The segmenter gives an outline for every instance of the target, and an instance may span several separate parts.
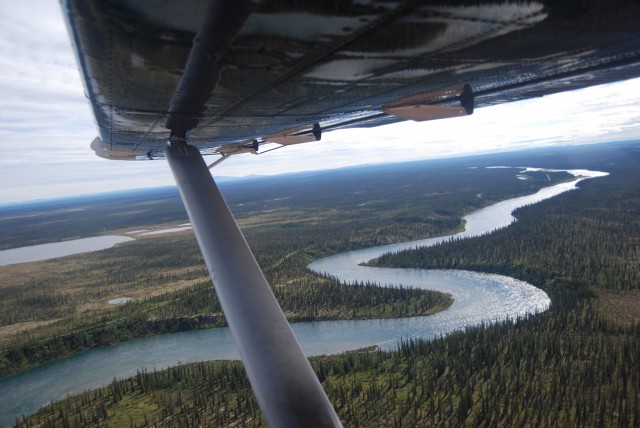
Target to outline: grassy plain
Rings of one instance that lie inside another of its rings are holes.
[[[382,195],[368,194],[365,200],[358,199],[363,193],[347,191],[351,199],[334,194],[334,207],[310,213],[314,204],[307,200],[310,222],[264,224],[244,229],[255,248],[265,249],[257,256],[276,288],[290,288],[288,273],[304,266],[310,259],[342,250],[413,237],[413,233],[440,234],[460,227],[459,217],[496,197],[531,192],[531,188],[502,189],[504,183],[540,184],[548,179],[538,174],[529,182],[505,176],[510,170],[469,169],[473,167],[508,163],[553,168],[586,168],[610,171],[611,176],[587,183],[579,190],[518,211],[519,223],[500,233],[427,250],[420,266],[468,268],[504,273],[530,282],[548,291],[554,302],[550,311],[528,319],[476,327],[431,342],[411,341],[394,352],[369,351],[314,359],[315,369],[346,426],[637,426],[640,422],[639,406],[640,326],[637,313],[640,232],[637,224],[640,151],[634,144],[546,152],[507,159],[478,159],[457,170],[451,164],[440,170],[432,169],[433,177],[410,172],[408,182],[396,181],[393,190],[385,189],[387,211],[379,205],[369,218],[344,207],[381,203]],[[144,373],[127,380],[118,381],[104,389],[86,393],[43,409],[24,424],[96,426],[118,420],[129,426],[264,425],[240,364],[215,362],[173,368],[163,372]],[[448,190],[437,181],[447,172],[460,191]],[[425,254],[417,252],[404,255],[410,261]],[[398,193],[409,203],[392,199]],[[491,179],[481,180],[480,173],[487,173]],[[389,258],[378,263],[396,264]],[[566,178],[550,175],[549,180]],[[302,210],[289,202],[290,209]]]
[[[96,234],[127,234],[137,239],[104,251],[0,268],[0,375],[6,375],[75,352],[149,335],[226,325],[191,231],[147,236],[143,233],[189,222],[174,189],[164,189],[145,194],[110,195],[101,200],[74,200],[46,208],[18,207],[7,209],[0,218],[0,228],[9,232],[1,235],[0,245],[36,244]],[[289,320],[296,321],[372,318],[427,315],[448,307],[452,301],[448,296],[430,291],[383,289],[372,284],[348,285],[309,272],[305,265],[318,258],[352,249],[448,233],[461,228],[460,217],[466,213],[504,198],[533,192],[544,185],[568,178],[566,173],[532,173],[527,181],[517,179],[518,170],[476,168],[476,163],[462,160],[375,167],[234,182],[222,186],[230,205]],[[133,302],[123,305],[109,305],[109,299],[128,296]]]

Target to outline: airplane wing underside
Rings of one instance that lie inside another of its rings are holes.
[[[266,0],[254,3],[249,1],[161,0],[140,2],[132,0],[62,0],[88,97],[101,135],[92,145],[98,155],[115,159],[141,159],[161,156],[169,138],[184,137],[204,154],[229,154],[259,151],[264,143],[292,144],[320,139],[320,131],[346,127],[375,126],[407,119],[426,119],[450,116],[429,110],[434,107],[454,107],[450,115],[469,114],[476,107],[520,100],[638,76],[640,72],[640,4],[632,0],[574,2],[561,0],[521,2],[409,1],[354,1],[334,2]],[[417,118],[404,111],[416,109]]]
[[[268,284],[202,158],[202,154],[219,154],[221,159],[237,153],[264,153],[266,144],[290,145],[319,140],[323,131],[340,128],[376,126],[402,120],[426,120],[471,114],[475,108],[640,76],[640,7],[636,0],[554,0],[529,2],[436,0],[430,2],[365,0],[327,2],[312,0],[61,0],[85,85],[100,134],[91,145],[99,156],[112,159],[138,159],[167,157],[226,318],[267,425],[282,427],[338,427],[342,424],[290,328]]]

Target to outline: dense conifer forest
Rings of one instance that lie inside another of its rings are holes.
[[[553,152],[553,156],[528,157],[528,166],[600,169],[611,175],[582,183],[580,189],[517,211],[518,222],[508,228],[486,236],[388,256],[373,262],[377,265],[469,269],[506,274],[531,283],[547,291],[553,301],[549,311],[524,319],[477,326],[431,341],[414,340],[401,342],[396,351],[365,350],[312,359],[315,369],[345,426],[415,427],[420,426],[554,426],[635,427],[640,425],[640,256],[640,150],[637,143]],[[209,362],[172,368],[161,372],[142,372],[130,379],[115,380],[111,385],[54,403],[20,422],[20,426],[245,426],[264,426],[241,365],[237,362]],[[268,273],[340,246],[349,247],[359,244],[333,242],[322,248],[294,249],[260,260]],[[369,236],[360,242],[376,241]],[[286,278],[280,272],[273,278]],[[296,251],[296,256],[282,257]]]
[[[313,366],[346,427],[521,426],[551,426],[636,427],[639,422],[640,372],[639,327],[622,327],[603,319],[589,302],[583,302],[569,311],[557,311],[518,322],[504,322],[498,325],[474,327],[438,340],[403,342],[395,352],[367,351],[311,359]],[[141,426],[168,427],[199,426],[265,426],[240,362],[209,362],[171,368],[161,372],[143,372],[132,378],[113,382],[110,386],[73,397],[46,407],[34,416],[23,421],[19,426]]]
[[[516,277],[537,285],[549,292],[556,303],[566,294],[596,295],[600,292],[620,291],[627,292],[640,289],[640,167],[640,153],[629,150],[627,159],[620,157],[616,163],[605,166],[610,176],[585,181],[579,184],[579,191],[572,191],[540,203],[518,209],[512,214],[519,220],[511,226],[482,237],[454,241],[432,247],[385,255],[369,264],[377,266],[468,269],[503,274]]]
[[[460,229],[463,214],[506,198],[531,193],[544,186],[568,179],[567,173],[530,173],[527,180],[516,179],[520,170],[479,168],[477,158],[391,165],[282,177],[260,178],[226,184],[222,189],[287,317],[292,321],[375,318],[427,315],[448,307],[452,300],[440,292],[380,288],[372,284],[348,285],[311,273],[305,267],[313,260],[348,250],[448,233]],[[139,235],[136,240],[107,250],[36,263],[0,267],[0,377],[68,354],[150,335],[226,325],[191,231],[172,235]],[[0,242],[38,243],[56,241],[66,231],[75,238],[80,233],[118,233],[172,226],[188,221],[177,195],[166,189],[151,196],[119,200],[111,195],[103,201],[62,201],[51,209],[5,208],[0,227],[9,233],[0,235]],[[135,300],[123,306],[108,305],[106,301],[125,295]]]

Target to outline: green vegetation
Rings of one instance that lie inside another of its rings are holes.
[[[259,234],[285,242],[299,242],[298,236],[302,231],[315,248],[320,247],[317,243],[335,242],[350,246],[358,245],[365,238],[370,241],[395,242],[408,238],[430,236],[458,228],[460,215],[504,199],[534,192],[540,188],[570,178],[566,173],[529,173],[527,181],[513,180],[518,172],[510,169],[486,169],[480,167],[494,165],[495,160],[472,159],[427,161],[278,176],[253,178],[220,184],[228,204],[241,225],[254,229],[259,226],[266,226]],[[186,213],[175,188],[138,191],[121,195],[56,202],[52,207],[27,204],[0,208],[0,249],[4,249],[98,235],[120,233],[126,230],[143,229],[159,225],[187,221]],[[270,233],[276,230],[283,234],[276,237]]]
[[[376,264],[465,268],[505,274],[528,281],[546,290],[552,298],[552,308],[543,314],[488,326],[479,326],[432,341],[412,341],[401,344],[396,352],[366,351],[313,359],[312,364],[346,426],[489,426],[608,426],[631,427],[640,425],[640,267],[640,226],[637,214],[640,210],[640,152],[632,143],[619,151],[599,148],[574,149],[573,156],[527,157],[529,166],[582,167],[609,171],[612,175],[583,183],[581,189],[517,211],[519,221],[508,229],[482,237],[385,257]],[[88,392],[46,407],[23,422],[24,426],[198,426],[264,426],[240,364],[236,362],[212,362],[183,366],[117,381],[105,389]],[[327,233],[316,235],[322,245],[314,246],[296,229],[300,223],[274,223],[244,228],[257,245],[271,233],[275,240],[260,260],[276,288],[288,286],[286,274],[315,256],[377,240],[392,240],[391,235],[366,234],[358,228],[348,236],[362,238],[355,241],[326,240]],[[286,242],[275,230],[284,233],[295,230]],[[410,234],[412,222],[408,222],[401,234]],[[325,208],[325,221],[333,219]],[[466,211],[463,202],[455,212]]]
[[[291,321],[369,318],[427,315],[448,307],[451,297],[436,292],[401,289],[382,289],[369,284],[354,286],[316,275],[306,269],[307,264],[318,258],[351,249],[447,233],[460,227],[460,218],[463,214],[501,199],[532,192],[541,187],[568,178],[566,173],[531,173],[527,181],[515,179],[518,170],[471,168],[469,161],[448,161],[441,164],[422,163],[366,168],[356,172],[340,171],[330,174],[303,175],[294,180],[279,177],[226,184],[225,189],[229,202],[283,309]],[[135,241],[103,251],[59,259],[0,268],[0,377],[49,360],[92,348],[150,335],[226,325],[214,295],[195,240],[190,232],[180,234],[141,236]],[[13,210],[0,217],[0,227],[11,232],[15,242],[37,243],[60,239],[60,234],[77,224],[82,226],[69,232],[74,237],[78,230],[115,233],[175,224],[186,221],[176,196],[170,197],[161,192],[156,198],[135,198],[59,206],[52,210],[17,214]],[[117,306],[107,304],[107,300],[123,296],[133,298],[134,302]]]
[[[568,311],[557,311],[516,323],[507,322],[487,327],[474,327],[439,340],[404,342],[396,352],[361,352],[312,359],[313,366],[345,426],[356,427],[476,426],[481,427],[510,426],[612,426],[633,427],[639,424],[640,372],[636,369],[640,363],[640,328],[623,328],[602,320],[589,303],[583,303]],[[19,426],[130,426],[178,427],[183,426],[265,426],[240,362],[208,362],[171,368],[162,372],[143,373],[126,380],[115,381],[108,387],[78,395],[46,407]]]
[[[513,215],[519,220],[511,226],[482,237],[455,241],[431,247],[385,255],[369,263],[376,266],[467,269],[508,275],[536,284],[547,291],[555,304],[561,303],[565,294],[572,296],[591,296],[605,290],[626,292],[640,289],[640,192],[637,185],[640,181],[640,171],[637,167],[640,153],[623,163],[608,166],[609,176],[587,181],[579,184],[580,190],[566,193],[554,198],[516,210]]]
[[[147,336],[195,329],[226,326],[226,322],[209,280],[179,291],[120,306],[113,310],[96,312],[93,316],[71,317],[46,328],[17,337],[9,341],[1,360],[0,372],[8,373],[80,351]],[[342,284],[330,278],[310,276],[310,283],[298,283],[296,287],[279,287],[274,290],[276,296],[289,320],[293,322],[345,319],[393,318],[431,314],[447,308],[453,302],[449,295],[428,291],[403,288],[385,288],[372,284]]]
[[[9,287],[1,289],[3,306],[7,308],[1,317],[4,322],[27,320],[35,314],[45,317],[63,317],[61,320],[10,338],[5,343],[5,350],[0,360],[0,373],[7,373],[79,351],[155,334],[183,331],[192,329],[225,326],[226,322],[206,272],[202,267],[192,236],[172,237],[171,254],[182,254],[186,260],[169,259],[181,266],[192,266],[180,271],[168,261],[154,262],[164,258],[159,256],[143,258],[137,263],[132,262],[137,249],[135,244],[112,250],[122,254],[107,263],[112,268],[103,273],[104,268],[91,270],[99,280],[90,280],[90,275],[83,274],[86,264],[81,262],[77,268],[57,278],[59,283],[54,283],[48,278],[41,280],[30,280],[20,291]],[[373,318],[426,315],[448,307],[452,299],[445,294],[411,289],[388,289],[369,284],[342,284],[335,280],[304,271],[295,278],[294,286],[278,286],[273,289],[290,321]],[[81,305],[105,300],[116,293],[132,295],[140,291],[146,292],[152,287],[163,292],[157,295],[117,306],[83,311]],[[182,251],[186,240],[192,246],[193,260]],[[79,290],[74,290],[72,277],[80,279]],[[151,249],[155,248],[154,242],[142,242]],[[114,276],[119,282],[101,282]],[[53,293],[47,290],[57,286],[59,291]],[[161,290],[171,287],[177,290],[168,292]],[[63,318],[65,312],[73,314]]]
[[[129,191],[105,195],[80,197],[66,200],[45,201],[5,207],[0,207],[0,246],[0,250],[5,249],[81,238],[109,233],[124,227],[134,228],[186,219],[186,213],[175,189],[163,188],[161,189],[146,189],[142,191]]]

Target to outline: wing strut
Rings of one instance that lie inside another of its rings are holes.
[[[298,343],[264,276],[211,175],[198,149],[183,142],[176,142],[166,148],[165,152],[217,293],[258,402],[268,425],[272,427],[340,427],[341,423]]]

